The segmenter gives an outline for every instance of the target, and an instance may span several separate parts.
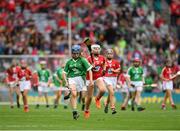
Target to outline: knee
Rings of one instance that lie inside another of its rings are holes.
[[[77,93],[76,92],[72,92],[71,96],[74,98],[78,97],[77,96]]]
[[[105,88],[101,88],[100,91],[101,93],[105,93],[106,89]]]

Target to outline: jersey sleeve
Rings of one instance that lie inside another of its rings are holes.
[[[68,61],[65,66],[63,72],[67,74],[69,70],[69,61]]]
[[[131,66],[127,71],[127,72],[126,76],[129,77],[131,76]]]
[[[48,75],[50,78],[51,72],[50,70],[46,70],[48,71]]]
[[[58,68],[58,69],[55,74],[60,78],[61,78],[62,74],[62,68]]]
[[[84,58],[81,59],[86,71],[88,71],[92,69],[92,65]]]
[[[38,77],[40,77],[40,71],[38,69],[37,72]]]
[[[120,64],[117,60],[116,63],[116,69],[120,68]]]

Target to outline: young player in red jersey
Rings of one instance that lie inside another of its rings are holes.
[[[103,80],[103,72],[105,65],[105,57],[101,55],[100,54],[101,49],[99,45],[95,44],[91,46],[92,53],[92,57],[90,56],[87,58],[90,64],[91,63],[93,66],[93,70],[92,68],[93,75],[93,79],[94,83],[97,87],[99,90],[99,92],[95,99],[96,105],[96,106],[98,109],[102,107],[101,106],[100,100],[101,98],[104,94],[106,90],[105,84]],[[86,119],[87,118],[91,115],[90,114],[89,109],[93,94],[94,88],[94,86],[89,86],[89,75],[87,75],[86,80],[86,84],[88,87],[87,97],[86,102],[84,115]]]
[[[120,72],[120,63],[116,60],[113,59],[114,55],[114,53],[112,49],[107,49],[106,54],[107,56],[106,57],[107,59],[105,65],[106,65],[105,68],[105,72],[104,79],[107,89],[109,93],[106,104],[105,103],[105,107],[104,112],[107,113],[108,113],[108,108],[109,102],[111,107],[112,113],[112,114],[116,114],[115,106],[114,93],[114,89],[115,91],[117,84],[116,86],[117,82],[117,77]]]
[[[127,69],[124,67],[122,70],[122,71],[119,76],[118,79],[117,85],[119,85],[117,87],[120,91],[122,94],[123,98],[123,102],[121,106],[121,110],[126,110],[127,104],[128,106],[128,101],[130,97],[130,95],[128,87],[130,87],[130,82],[129,84],[127,73]]]
[[[27,97],[28,91],[29,91],[31,87],[31,83],[30,80],[32,76],[32,72],[31,71],[27,66],[27,64],[25,60],[22,60],[21,63],[21,67],[18,73],[19,83],[20,90],[22,94],[24,107],[24,112],[29,112],[28,103]]]
[[[6,78],[9,89],[9,95],[10,103],[10,107],[12,108],[14,107],[13,102],[13,94],[15,90],[17,96],[16,98],[17,102],[17,107],[20,108],[19,98],[20,96],[20,92],[18,82],[18,78],[17,74],[20,69],[19,65],[18,67],[16,61],[14,60],[13,59],[12,64],[9,69],[7,69],[6,73],[7,77],[8,78]]]
[[[163,82],[163,90],[165,90],[165,94],[162,104],[162,109],[165,110],[166,108],[166,102],[169,97],[169,100],[173,109],[176,109],[177,108],[176,105],[175,105],[173,100],[171,91],[173,90],[173,79],[179,75],[178,69],[173,65],[172,61],[168,59],[166,62],[166,66],[163,69],[161,73],[161,78]]]

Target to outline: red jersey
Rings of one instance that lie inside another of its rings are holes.
[[[116,60],[112,60],[114,59],[110,60],[107,60],[106,62],[106,66],[105,77],[117,77],[118,75],[118,73],[116,73],[112,72],[112,69],[116,70],[116,69],[120,68],[120,63]]]
[[[162,71],[162,75],[165,79],[169,79],[170,80],[172,76],[176,74],[178,70],[179,69],[175,66],[171,67],[164,67]]]
[[[105,62],[105,57],[101,55],[99,55],[98,58],[93,57],[93,63],[91,57],[90,56],[86,59],[88,60],[90,64],[94,65],[93,69],[92,67],[93,76],[93,80],[99,79],[98,78],[103,76],[103,69]],[[89,75],[88,73],[86,79],[89,80]]]
[[[23,69],[21,68],[19,72],[18,71],[18,76],[19,80],[23,81],[27,80],[31,80],[30,79],[32,75],[32,73],[30,69],[29,68]]]
[[[6,71],[7,77],[7,81],[9,82],[13,82],[17,80],[18,80],[18,72],[20,71],[20,67],[18,66],[14,66],[16,67],[11,67]]]
[[[37,86],[39,81],[38,80],[38,74],[37,73],[33,73],[32,76],[31,84],[34,86]]]
[[[122,73],[119,75],[118,82],[120,82],[123,86],[126,82],[126,74]]]

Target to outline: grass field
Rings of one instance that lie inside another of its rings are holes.
[[[157,130],[176,130],[180,129],[180,109],[172,110],[170,107],[166,110],[161,110],[160,105],[156,104],[147,104],[144,106],[148,109],[142,112],[136,112],[138,111],[133,112],[129,109],[126,111],[121,111],[117,109],[118,113],[114,115],[111,114],[111,110],[108,114],[103,113],[103,109],[98,110],[92,105],[91,117],[88,119],[84,119],[82,110],[80,113],[80,118],[77,120],[73,120],[72,117],[71,110],[69,109],[64,110],[62,106],[57,109],[53,109],[52,107],[48,109],[43,106],[39,107],[41,108],[36,110],[34,106],[30,106],[30,112],[26,113],[23,112],[22,109],[16,109],[18,108],[11,109],[6,105],[0,106],[0,130],[42,130],[98,130],[138,130],[143,129],[152,130],[156,129]],[[180,105],[177,106],[180,107]]]

